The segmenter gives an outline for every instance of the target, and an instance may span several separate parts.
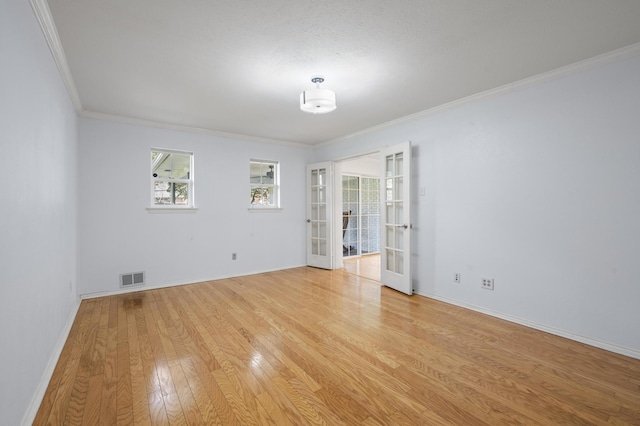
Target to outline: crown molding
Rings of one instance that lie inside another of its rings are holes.
[[[30,0],[30,3],[49,47],[62,79],[76,111],[79,114],[82,110],[82,104],[69,67],[55,24],[46,0]]]
[[[640,42],[621,48],[584,60],[549,71],[507,84],[427,109],[423,111],[413,114],[340,137],[317,144],[312,147],[318,148],[336,144],[360,136],[417,120],[469,103],[519,90],[528,87],[582,72],[632,57],[640,55]]]
[[[83,110],[78,113],[79,117],[138,125],[182,132],[209,135],[215,136],[228,139],[240,140],[252,142],[266,143],[308,149],[313,149],[312,145],[296,142],[273,139],[259,137],[233,133],[224,132],[215,130],[190,126],[129,117]]]

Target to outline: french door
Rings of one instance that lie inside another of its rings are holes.
[[[333,254],[332,211],[333,201],[332,197],[333,173],[333,164],[328,162],[307,165],[307,184],[307,265],[327,269],[333,269]]]
[[[410,169],[411,161],[411,150],[410,141],[401,144],[383,149],[380,153],[381,163],[381,245],[381,284],[410,295],[413,294],[410,263],[411,255],[411,225],[410,216],[411,173]]]

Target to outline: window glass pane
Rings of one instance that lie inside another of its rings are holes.
[[[323,169],[319,169],[318,180],[317,184],[321,186],[324,186],[326,181],[326,169],[322,168]]]
[[[263,171],[262,183],[271,184],[273,184],[275,179],[275,165],[273,164],[263,164],[262,172]]]
[[[388,156],[386,157],[385,166],[385,176],[388,177],[393,176],[393,156]]]
[[[253,188],[252,186],[250,196],[250,201],[252,205],[268,205],[272,204],[272,187],[266,187],[258,186]]]
[[[394,248],[393,244],[395,241],[394,228],[391,226],[386,226],[386,246]]]
[[[399,251],[397,252],[396,253],[396,258],[395,271],[399,274],[404,274],[403,261],[404,259],[403,252]]]
[[[395,223],[395,217],[394,212],[393,203],[386,203],[386,223]]]
[[[188,183],[178,183],[159,181],[155,181],[154,186],[154,205],[189,205]]]
[[[170,154],[171,159],[172,171],[172,178],[177,179],[189,179],[190,175],[190,155],[174,154]]]
[[[394,247],[401,250],[403,248],[404,240],[404,228],[400,227],[396,227],[395,232],[395,241],[393,247]]]
[[[322,222],[318,222],[318,228],[317,232],[318,232],[317,236],[321,238],[326,238],[327,236],[326,227],[326,223],[321,221]]]
[[[179,205],[188,205],[189,196],[188,195],[188,183],[173,183],[174,195],[174,204]]]
[[[389,223],[394,223],[399,225],[403,225],[404,223],[403,203],[396,203],[395,206],[395,221]]]
[[[326,205],[319,205],[318,210],[318,219],[321,220],[326,220]]]
[[[261,170],[261,163],[257,163],[251,162],[250,165],[250,183],[255,184],[253,183],[258,184],[262,183],[261,180],[262,173]]]
[[[403,157],[402,153],[398,153],[397,155],[396,153],[396,158],[394,174],[397,176],[402,175],[404,174],[403,169]]]
[[[386,270],[393,272],[395,272],[395,260],[394,251],[392,250],[387,249],[387,259]]]
[[[349,185],[351,189],[353,189],[357,190],[358,188],[358,177],[351,177],[350,181],[350,185]]]
[[[191,156],[188,154],[183,154],[169,153],[158,151],[152,151],[152,172],[154,177],[158,177],[176,179],[190,179],[190,172]]]
[[[318,254],[321,256],[326,256],[327,254],[326,244],[326,240],[319,240],[319,247]]]
[[[276,171],[276,163],[256,162],[250,162],[250,182],[260,184],[271,184],[275,183]]]
[[[325,197],[325,188],[323,187],[319,187],[318,196],[318,202],[322,204],[326,202]]]
[[[171,205],[171,198],[170,183],[166,182],[155,181],[154,186],[154,205]]]
[[[170,155],[163,152],[153,151],[151,152],[152,158],[152,173],[154,177],[162,177],[166,178],[170,177],[171,171],[171,166]]]

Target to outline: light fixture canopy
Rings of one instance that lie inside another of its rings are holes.
[[[326,89],[320,89],[319,84],[325,81],[322,76],[315,76],[310,80],[316,84],[316,88],[303,91],[300,95],[300,107],[302,111],[314,114],[321,114],[328,113],[335,110],[337,106],[336,103],[336,95],[332,90]]]

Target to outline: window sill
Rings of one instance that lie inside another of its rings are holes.
[[[276,212],[284,210],[282,209],[284,208],[268,207],[251,207],[247,209],[250,212],[260,213],[271,212]]]
[[[196,213],[198,209],[195,207],[147,207],[146,209],[149,214],[191,214]]]

